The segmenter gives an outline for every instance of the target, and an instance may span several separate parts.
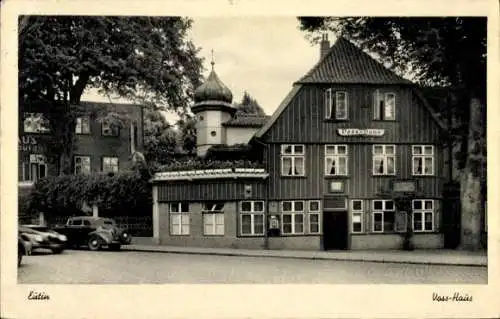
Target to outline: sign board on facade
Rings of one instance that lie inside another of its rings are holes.
[[[338,134],[342,136],[358,136],[375,137],[379,137],[384,135],[385,131],[384,129],[368,129],[348,128],[339,128],[341,129],[337,129]]]
[[[395,192],[408,193],[415,192],[416,188],[415,182],[413,181],[395,181],[393,184],[393,191]]]
[[[41,149],[42,147],[38,142],[33,136],[20,136],[18,139],[18,145],[19,151],[30,152],[39,152],[43,151]]]
[[[343,192],[344,186],[343,182],[339,181],[332,181],[330,182],[329,183],[329,192]]]

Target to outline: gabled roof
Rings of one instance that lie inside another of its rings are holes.
[[[348,83],[352,84],[356,83],[365,84],[412,84],[412,82],[403,78],[392,72],[348,40],[340,36],[335,44],[331,47],[328,53],[305,75],[296,82],[301,84],[310,83]]]
[[[238,127],[255,127],[259,128],[261,127],[269,120],[270,116],[250,115],[237,115],[236,117],[231,119],[223,124],[223,126]]]

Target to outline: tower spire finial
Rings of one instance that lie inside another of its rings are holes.
[[[213,49],[211,50],[212,60],[211,58],[212,72],[214,69],[214,63],[215,65],[214,58],[214,51]]]

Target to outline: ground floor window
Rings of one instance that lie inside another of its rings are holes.
[[[282,219],[282,234],[304,234],[304,214],[305,216],[304,207],[304,201],[284,201],[281,203]]]
[[[391,200],[373,200],[372,215],[372,228],[373,232],[395,232],[395,211],[394,202]]]
[[[240,231],[241,235],[264,235],[264,201],[244,201],[240,203]]]
[[[308,210],[308,215],[309,233],[314,234],[320,233],[320,202],[319,200],[315,200],[313,201],[309,201]]]
[[[359,233],[363,232],[363,219],[364,213],[363,204],[363,200],[352,200],[351,203],[351,212],[352,216],[351,223],[351,232],[355,233]]]
[[[170,203],[170,235],[189,235],[190,231],[190,223],[189,208],[189,204],[184,202]]]
[[[31,181],[35,182],[39,179],[47,177],[47,161],[44,155],[35,154],[31,154],[28,161],[23,162],[21,168],[20,181]]]
[[[203,208],[202,215],[203,213],[203,219],[204,235],[224,235],[224,203],[204,203]]]
[[[413,231],[417,232],[434,231],[434,200],[413,200],[412,203],[413,210],[412,219]]]

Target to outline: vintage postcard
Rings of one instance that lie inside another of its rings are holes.
[[[498,4],[490,1],[433,2],[353,1],[332,4],[322,1],[271,4],[263,1],[124,1],[5,1],[2,12],[1,194],[2,222],[2,318],[122,318],[126,317],[185,318],[284,317],[288,318],[399,317],[498,317],[498,218],[496,214],[498,131],[494,123],[498,113]]]

